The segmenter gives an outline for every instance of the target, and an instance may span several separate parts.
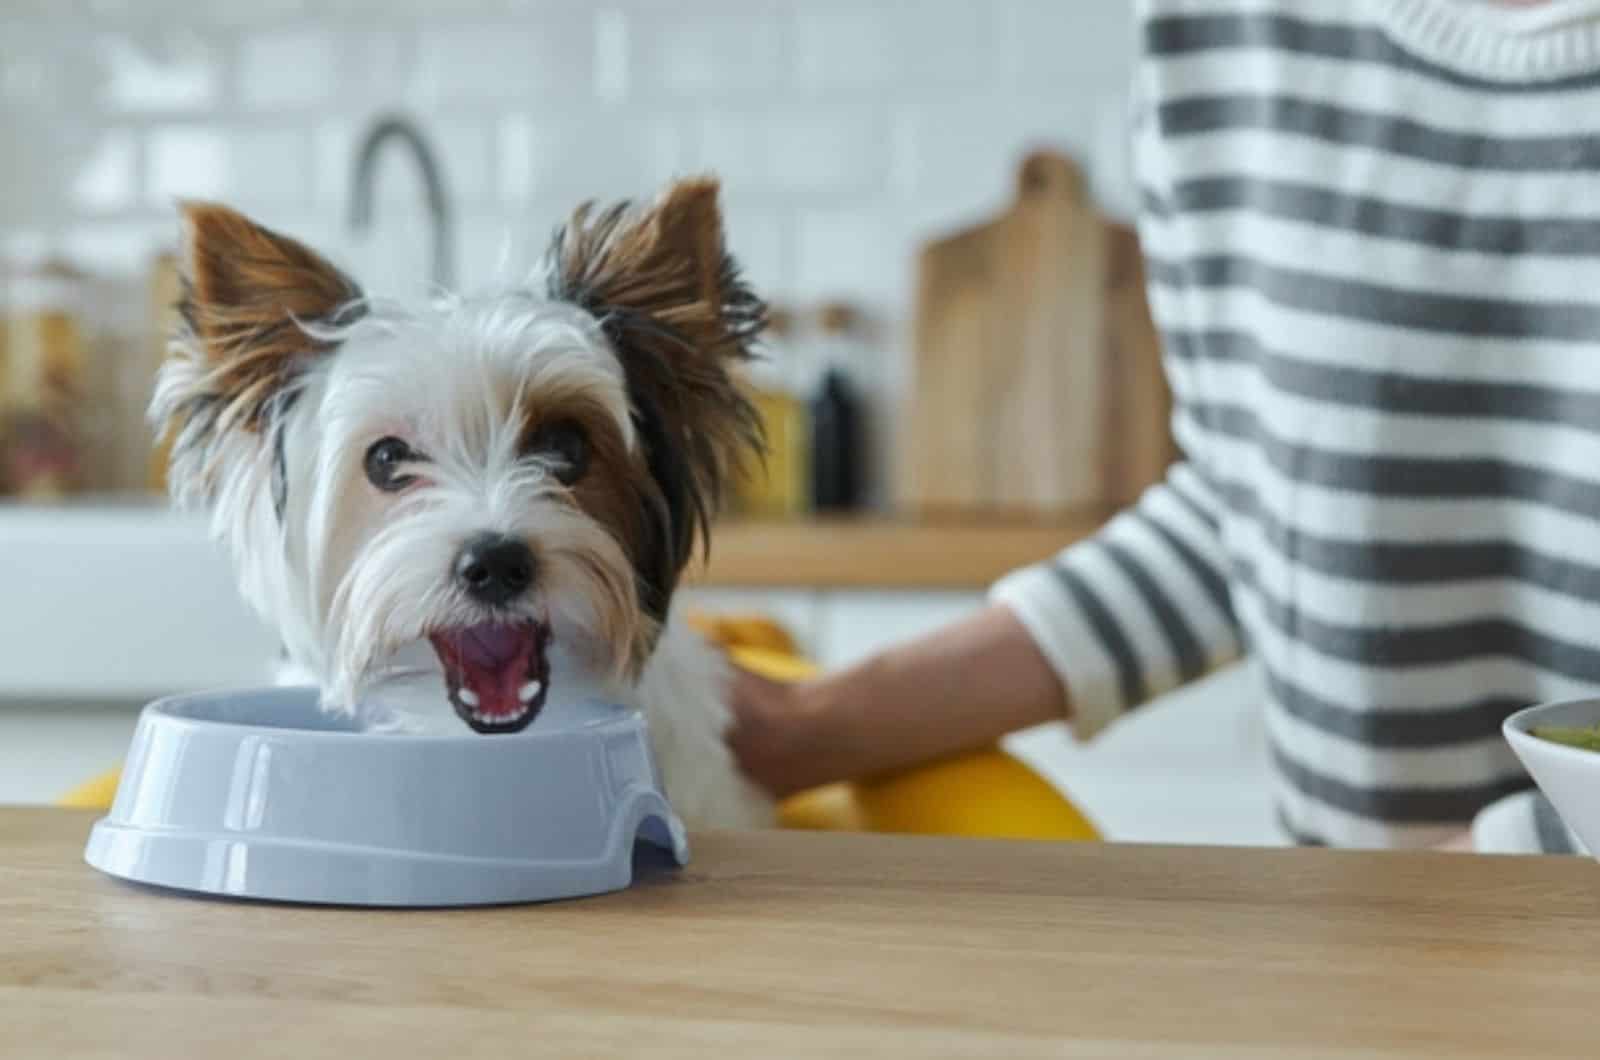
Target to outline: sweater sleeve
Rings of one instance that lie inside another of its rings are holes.
[[[1215,494],[1187,463],[1179,463],[1134,506],[1113,519],[1098,534],[1037,565],[1013,573],[992,587],[991,598],[1011,608],[1070,692],[1074,732],[1087,739],[1131,707],[1200,676],[1240,654],[1240,637],[1228,590]]]

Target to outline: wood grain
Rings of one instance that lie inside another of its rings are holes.
[[[919,590],[934,589],[961,590],[982,589],[1010,570],[1044,559],[1098,529],[1108,512],[1091,510],[1045,522],[967,521],[904,522],[874,519],[811,520],[793,523],[732,521],[715,528],[709,566],[694,565],[689,574],[693,583],[712,587],[835,588]]]
[[[64,811],[0,810],[0,1057],[248,1057],[707,1056],[1537,1057],[1594,1055],[1594,955],[1600,934],[1600,869],[1587,860],[991,842],[812,833],[716,834],[697,837],[694,863],[682,873],[654,869],[624,894],[540,907],[418,912],[309,908],[192,899],[118,884],[80,862],[90,817]]]
[[[930,242],[918,255],[916,296],[912,319],[912,364],[903,425],[897,501],[915,513],[1002,512],[1039,516],[1087,506],[1124,503],[1160,476],[1171,456],[1167,387],[1159,364],[1159,345],[1145,300],[1137,240],[1131,229],[1108,222],[1091,201],[1083,172],[1070,158],[1042,150],[1025,157],[1017,174],[1015,199],[997,217]]]
[[[1146,295],[1146,274],[1137,232],[1125,225],[1108,223],[1105,328],[1107,368],[1110,377],[1105,418],[1108,440],[1104,447],[1106,503],[1119,508],[1132,504],[1151,483],[1160,480],[1179,453],[1169,426],[1173,399],[1162,367],[1160,339]]]

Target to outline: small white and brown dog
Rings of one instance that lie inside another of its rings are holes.
[[[409,732],[468,727],[483,733],[518,732],[537,718],[554,682],[583,681],[645,714],[669,799],[691,827],[762,825],[772,820],[772,803],[739,773],[722,738],[729,720],[722,658],[670,616],[679,578],[705,540],[728,478],[759,445],[759,421],[729,371],[752,353],[766,314],[726,252],[715,181],[677,182],[649,207],[580,208],[557,234],[544,265],[530,282],[488,297],[443,296],[415,308],[378,304],[320,255],[219,205],[184,205],[182,323],[159,379],[150,415],[171,444],[170,481],[179,504],[208,511],[213,532],[229,548],[244,596],[281,635],[289,661],[321,687],[325,709],[354,714],[363,726]]]

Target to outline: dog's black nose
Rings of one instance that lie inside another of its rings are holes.
[[[462,588],[474,599],[490,605],[505,604],[525,592],[533,582],[536,564],[533,552],[522,540],[486,532],[469,540],[458,555],[455,566],[455,576]]]

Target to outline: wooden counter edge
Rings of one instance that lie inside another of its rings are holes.
[[[1045,558],[1094,532],[1105,521],[1106,512],[1086,512],[1044,522],[952,520],[830,519],[789,522],[726,521],[714,530],[709,565],[694,564],[690,573],[691,584],[708,588],[826,588],[897,590],[973,590],[985,588],[1005,573]]]

